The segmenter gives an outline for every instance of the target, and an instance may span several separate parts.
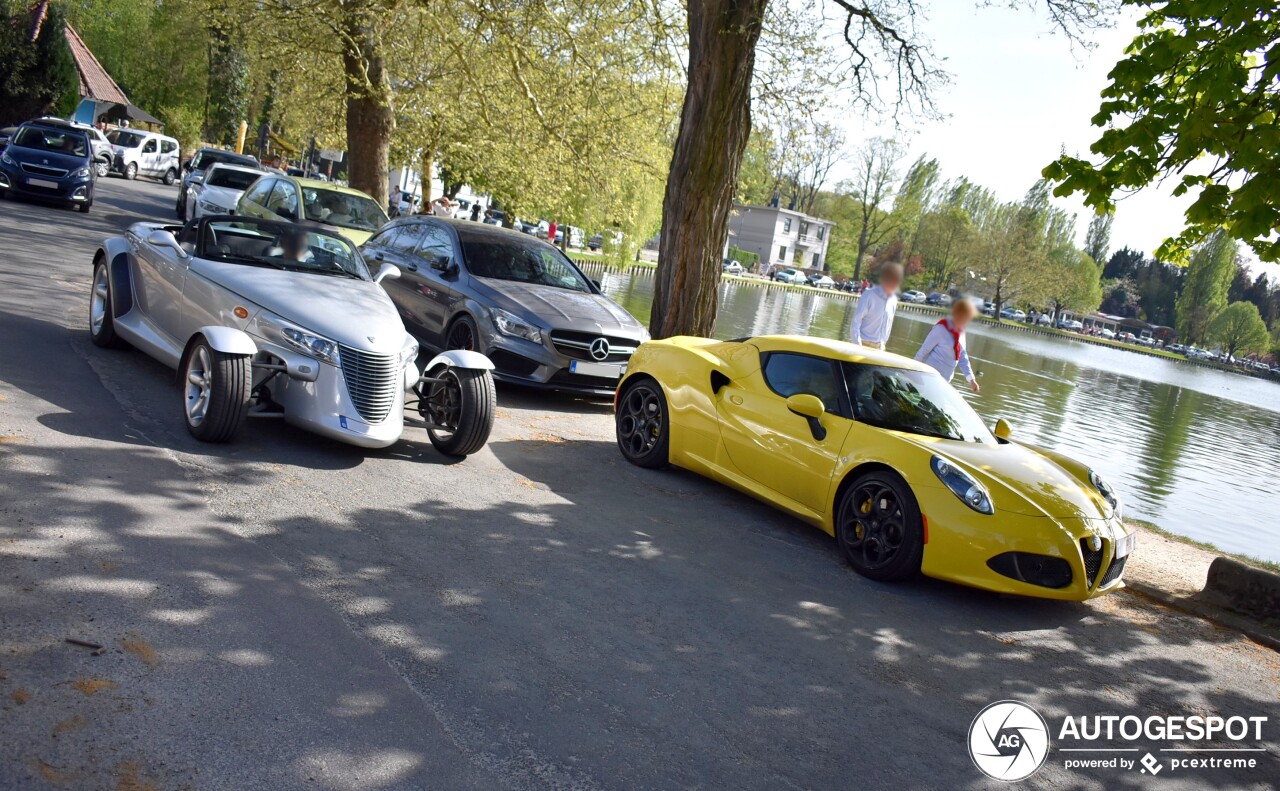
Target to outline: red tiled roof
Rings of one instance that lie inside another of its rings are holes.
[[[105,70],[73,28],[69,24],[65,26],[66,38],[72,54],[79,77],[79,90],[82,97],[102,101],[129,104],[128,98],[118,85]]]

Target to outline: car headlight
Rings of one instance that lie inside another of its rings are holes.
[[[90,168],[84,167],[71,172],[71,179],[89,178],[91,174]]]
[[[11,166],[16,165],[16,162],[6,153],[2,153],[4,154],[0,154],[0,161]]]
[[[1122,505],[1118,492],[1109,482],[1095,471],[1090,470],[1089,477],[1091,483],[1109,504],[1117,517],[1121,517]]]
[[[932,456],[931,467],[939,479],[964,503],[977,512],[990,515],[994,513],[994,508],[987,490],[970,475],[954,465],[938,456]]]
[[[524,339],[539,344],[543,343],[541,330],[516,316],[504,310],[493,308],[493,316],[495,325],[501,334]]]
[[[338,345],[335,341],[292,327],[283,327],[281,331],[283,337],[288,344],[322,361],[337,365],[339,364],[339,352]]]
[[[205,201],[197,201],[198,204],[201,210],[207,213],[216,215],[221,214],[225,214],[226,210],[222,207]]]

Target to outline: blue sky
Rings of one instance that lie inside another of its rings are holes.
[[[962,0],[939,0],[931,4],[928,20],[922,25],[953,81],[936,95],[938,106],[948,117],[935,123],[903,118],[897,131],[881,118],[870,118],[845,124],[851,150],[868,135],[893,135],[908,144],[911,160],[925,152],[939,160],[945,177],[963,175],[994,190],[1003,200],[1019,199],[1039,176],[1039,171],[1065,148],[1070,153],[1084,155],[1101,130],[1088,123],[1100,104],[1100,93],[1108,81],[1106,77],[1136,33],[1136,14],[1119,21],[1114,28],[1094,33],[1091,50],[1074,49],[1065,37],[1054,32],[1044,14],[996,6],[981,8]],[[1149,254],[1162,240],[1181,231],[1183,213],[1190,200],[1171,197],[1172,183],[1146,189],[1119,201],[1112,236],[1112,250],[1128,245]],[[1077,223],[1081,240],[1091,215],[1079,200],[1065,199],[1058,204],[1079,215]],[[1267,270],[1280,274],[1280,267],[1268,266]]]

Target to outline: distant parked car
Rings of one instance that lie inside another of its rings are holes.
[[[202,179],[190,185],[180,215],[194,219],[206,216],[234,214],[242,194],[264,174],[259,169],[227,164],[215,164],[208,169]]]
[[[1107,328],[1103,328],[1098,331],[1098,336],[1108,340],[1112,340],[1116,338],[1115,332]]]
[[[1048,327],[1052,325],[1052,318],[1050,314],[1046,313],[1042,313],[1036,318],[1036,323],[1041,326]]]
[[[1167,346],[1165,350],[1175,353],[1182,354],[1186,354],[1186,347],[1181,344],[1175,343]]]
[[[230,151],[207,147],[198,149],[181,167],[183,175],[179,188],[175,209],[178,219],[186,219],[187,193],[193,185],[200,182],[208,168],[214,164],[223,163],[261,170],[258,161],[255,157]]]
[[[984,315],[994,317],[995,311],[995,304],[988,302],[983,305],[980,310]]]
[[[901,301],[918,304],[924,303],[928,296],[923,292],[913,289],[902,292],[900,296]]]
[[[927,304],[935,306],[951,306],[953,299],[950,294],[939,292],[929,293],[926,299]]]
[[[67,121],[43,119],[22,124],[12,136],[0,157],[0,198],[14,193],[42,200],[54,201],[74,206],[84,213],[88,213],[93,202],[95,176],[90,140],[84,132]]]
[[[173,185],[177,179],[181,169],[179,144],[177,139],[156,133],[132,129],[114,129],[106,135],[113,147],[112,171],[132,180],[140,175],[160,179],[167,185]]]
[[[775,281],[791,284],[801,284],[806,282],[806,278],[803,273],[795,269],[783,269],[773,273],[771,279]]]
[[[822,289],[835,289],[835,281],[828,276],[819,274],[809,278],[808,282],[812,287]]]
[[[603,245],[603,234],[597,233],[590,237],[587,243],[588,249],[592,251],[599,251]]]
[[[1002,310],[1000,314],[1000,318],[1018,321],[1024,321],[1026,318],[1026,313],[1019,309],[1009,307]]]
[[[722,272],[726,274],[741,275],[744,271],[742,265],[736,261],[731,260],[726,262],[722,265]]]

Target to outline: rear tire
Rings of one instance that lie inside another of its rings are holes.
[[[641,379],[628,385],[618,400],[618,406],[615,421],[617,444],[624,457],[631,463],[639,467],[653,469],[669,465],[670,423],[668,407],[661,387],[654,379]]]
[[[136,178],[138,170],[137,164],[131,163],[125,168],[124,177],[128,180],[132,180]]]
[[[860,476],[842,490],[836,511],[836,538],[844,556],[859,574],[874,580],[888,582],[910,579],[919,573],[923,554],[923,523],[917,502],[907,483],[898,474],[888,471],[873,471]]]
[[[106,260],[101,260],[95,265],[92,289],[90,297],[89,324],[91,339],[95,345],[104,348],[123,348],[128,344],[115,333],[110,280]]]
[[[249,407],[252,373],[250,356],[227,354],[215,351],[202,336],[188,352],[183,369],[184,416],[190,433],[202,442],[223,443],[233,438],[243,423]]]
[[[98,178],[105,178],[108,174],[110,170],[110,162],[103,160],[98,160],[95,164],[95,173]]]
[[[494,381],[488,370],[447,367],[434,374],[427,373],[445,381],[428,385],[419,403],[420,414],[426,419],[447,429],[428,429],[429,440],[438,451],[449,456],[464,457],[480,450],[488,441],[496,411],[496,395]]]
[[[176,174],[175,170],[171,168],[172,169],[167,170],[163,178],[163,183],[167,186],[172,186],[176,180]]]

